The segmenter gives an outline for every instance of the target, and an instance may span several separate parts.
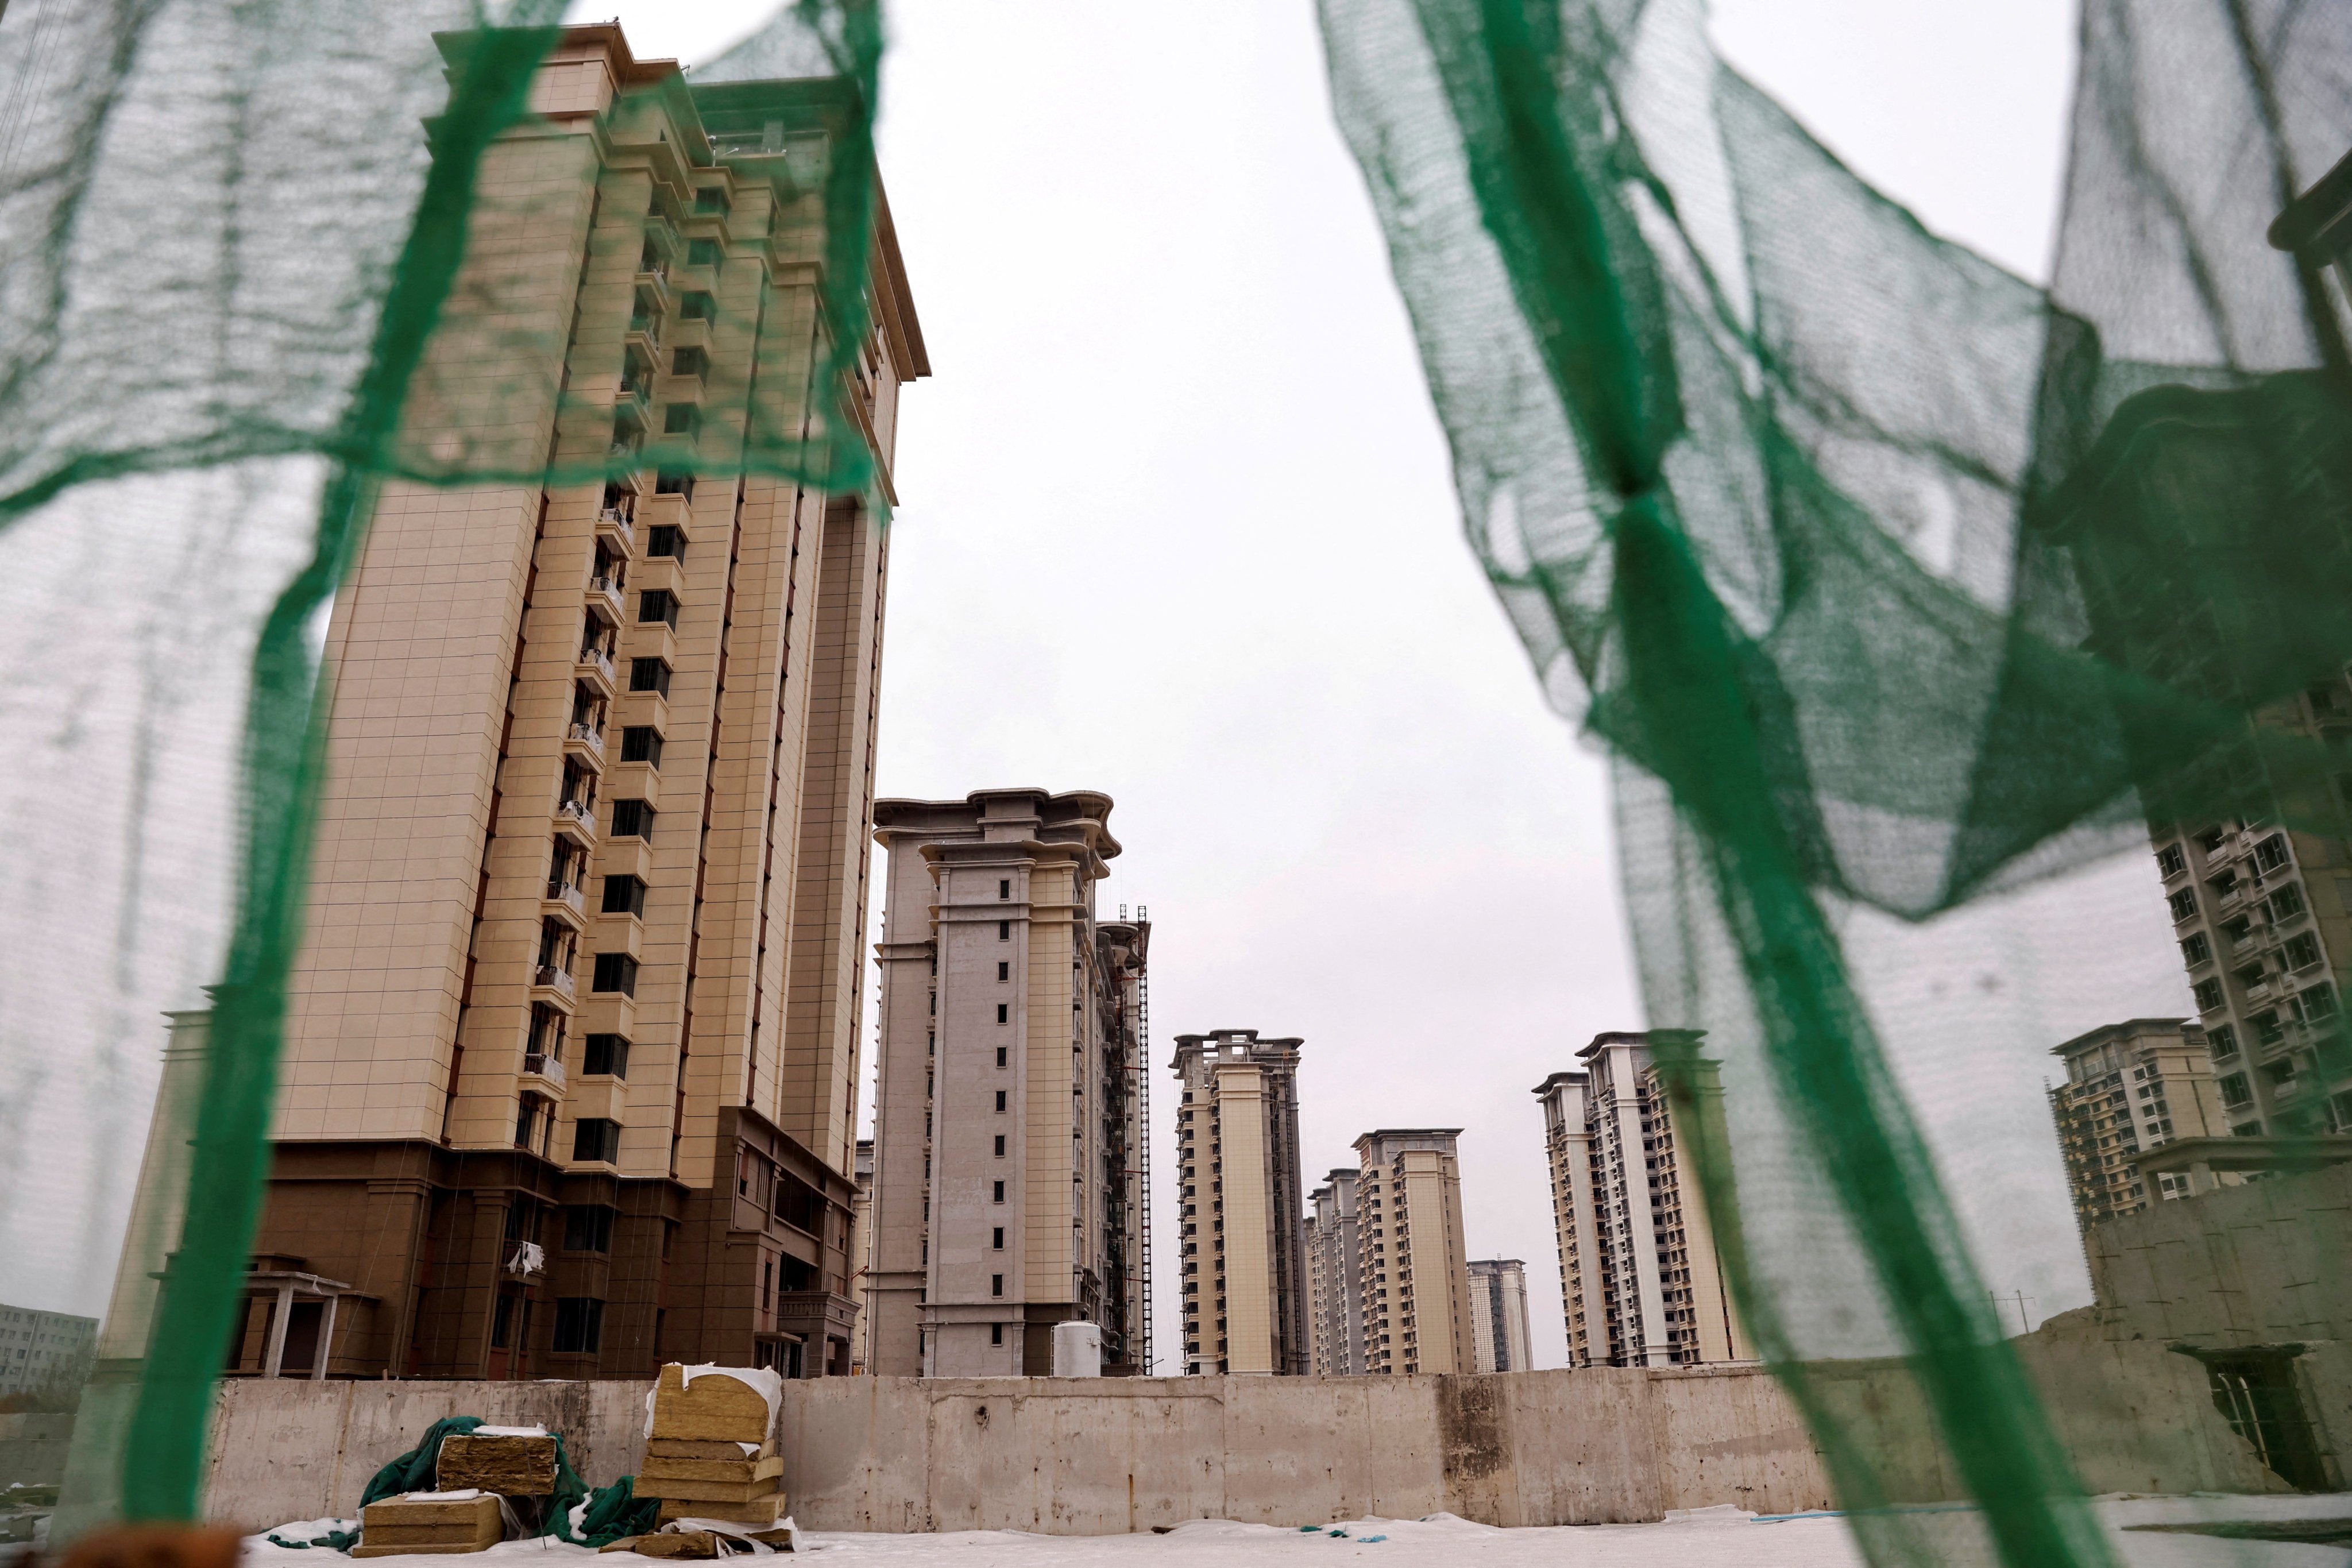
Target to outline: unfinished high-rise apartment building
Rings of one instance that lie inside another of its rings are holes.
[[[1360,1240],[1359,1268],[1362,1303],[1363,1371],[1379,1374],[1465,1373],[1473,1370],[1471,1302],[1456,1140],[1461,1129],[1392,1129],[1371,1131],[1358,1139]]]
[[[1570,1366],[1668,1365],[1753,1359],[1731,1302],[1681,1118],[1711,1118],[1716,1147],[1726,1147],[1714,1064],[1693,1059],[1693,1100],[1678,1110],[1651,1053],[1651,1034],[1603,1033],[1578,1053],[1583,1068],[1553,1074],[1535,1089],[1546,1116]]]
[[[896,415],[901,384],[929,371],[886,205],[870,233],[872,329],[835,383],[823,271],[824,174],[845,122],[847,84],[829,80],[686,86],[674,61],[635,59],[617,25],[566,26],[535,78],[529,110],[486,153],[464,267],[425,354],[404,437],[424,458],[478,472],[486,446],[589,482],[384,483],[356,567],[336,599],[323,656],[333,700],[302,951],[291,982],[273,1169],[255,1252],[349,1288],[322,1354],[334,1375],[457,1378],[648,1375],[664,1361],[765,1364],[806,1376],[849,1368],[851,1210],[871,773]],[[849,494],[730,468],[752,418],[801,429],[836,408],[863,427],[878,466],[871,488]],[[252,1368],[270,1337],[262,1308],[247,1321],[240,1364]]]
[[[1473,1260],[1469,1263],[1474,1371],[1484,1373],[1531,1370],[1532,1363],[1523,1260],[1516,1259]]]
[[[1108,832],[1109,796],[1010,787],[975,792],[961,802],[880,801],[874,836],[888,851],[882,978],[866,1364],[877,1375],[1048,1375],[1055,1324],[1080,1320],[1100,1325],[1107,1372],[1149,1371],[1145,1048],[1148,921],[1097,921],[1095,889],[1121,847]]]
[[[2186,1173],[2164,1172],[2145,1179],[2134,1157],[2179,1140],[2227,1137],[2228,1126],[2204,1031],[2194,1022],[2179,1019],[2135,1019],[2087,1032],[2053,1049],[2065,1064],[2065,1079],[2049,1091],[2079,1226],[2084,1226],[2145,1208],[2150,1202],[2191,1195],[2190,1179]]]
[[[1255,1029],[1222,1029],[1203,1035],[1181,1035],[1171,1066],[1181,1089],[1177,1116],[1184,1360],[1187,1373],[1305,1374],[1311,1363],[1297,1088],[1300,1038],[1261,1038]]]
[[[1308,1274],[1311,1371],[1319,1375],[1352,1375],[1366,1373],[1363,1336],[1363,1279],[1361,1269],[1361,1228],[1358,1203],[1359,1170],[1342,1167],[1328,1171],[1325,1184],[1314,1191],[1305,1228]]]

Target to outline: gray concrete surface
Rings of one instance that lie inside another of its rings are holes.
[[[1739,1366],[1385,1378],[982,1379],[835,1378],[786,1384],[778,1432],[792,1512],[809,1529],[890,1531],[1013,1529],[1056,1534],[1118,1533],[1204,1517],[1280,1524],[1446,1511],[1496,1525],[1633,1522],[1721,1503],[1776,1514],[1832,1506],[1825,1470],[1787,1394],[1759,1368]],[[240,1382],[221,1389],[209,1474],[208,1513],[249,1528],[352,1511],[368,1478],[443,1415],[472,1414],[499,1424],[542,1423],[564,1434],[576,1468],[598,1485],[634,1471],[641,1455],[645,1383]],[[2092,1491],[2260,1491],[2281,1488],[2212,1409],[2198,1363],[2150,1342],[2021,1342]],[[1907,1373],[1897,1363],[1843,1363],[1816,1368],[1824,1400],[1851,1421],[1895,1501],[1935,1501],[1959,1496]]]

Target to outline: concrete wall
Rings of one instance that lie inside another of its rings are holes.
[[[62,1481],[76,1417],[69,1414],[0,1414],[0,1489],[12,1484],[29,1486],[53,1485]]]
[[[2100,1320],[2108,1338],[2184,1341],[2209,1349],[2300,1342],[2352,1340],[2352,1164],[2306,1174],[2272,1177],[2169,1202],[2089,1227],[2085,1242]]]
[[[1118,1533],[1202,1517],[1293,1525],[1370,1515],[1412,1518],[1440,1510],[1501,1525],[1637,1521],[1721,1503],[1772,1514],[1832,1506],[1815,1447],[1777,1382],[1754,1367],[1557,1371],[1480,1376],[1122,1379],[1116,1380],[834,1378],[787,1383],[777,1432],[792,1512],[812,1529],[889,1531],[1013,1529],[1061,1534]],[[598,1485],[634,1471],[641,1455],[645,1383],[243,1382],[220,1392],[207,1498],[213,1519],[252,1527],[352,1511],[368,1478],[443,1415],[474,1414],[499,1424],[544,1423],[565,1435],[575,1468]],[[2199,1364],[2150,1343],[2021,1342],[2092,1491],[2279,1490],[2212,1408]],[[1908,1376],[1896,1363],[1846,1363],[1817,1369],[1824,1399],[1853,1425],[1896,1501],[1937,1501],[1959,1496]]]

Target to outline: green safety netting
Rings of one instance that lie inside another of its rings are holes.
[[[692,422],[654,429],[633,401],[619,342],[589,366],[562,300],[609,258],[621,276],[698,264],[709,288],[641,292],[631,331],[764,308],[766,270],[689,253],[677,225],[695,193],[663,189],[626,208],[583,174],[583,138],[540,138],[530,95],[564,11],[558,0],[208,4],[202,0],[16,0],[0,26],[0,702],[19,744],[0,811],[19,861],[0,931],[0,1304],[105,1325],[42,1383],[6,1394],[15,1414],[76,1416],[58,1538],[108,1518],[187,1519],[197,1506],[210,1396],[242,1296],[266,1154],[289,966],[297,952],[326,702],[316,676],[325,612],[380,499],[395,487],[510,481],[556,487],[759,473],[850,495],[874,489],[871,438],[852,393],[869,325],[868,259],[878,200],[871,148],[881,22],[871,0],[793,0],[719,60],[626,87],[597,119],[599,138],[660,137],[655,110],[690,92],[709,136],[677,151],[689,168],[722,162],[762,201],[733,231],[815,280],[824,346],[801,379],[714,365]],[[524,261],[516,236],[568,221],[590,234],[583,277],[551,279]],[[162,1071],[164,1013],[204,1020],[172,1047],[184,1070]],[[25,1536],[37,1521],[9,1510],[0,1537]]]
[[[2008,1340],[1996,1298],[2071,1306],[2087,1297],[2044,1087],[2058,1043],[2114,1021],[2217,1009],[2224,993],[2190,993],[2150,834],[2286,830],[2333,915],[2352,884],[2315,873],[2347,864],[2346,662],[2352,655],[2352,408],[2338,256],[2352,121],[2352,11],[2288,0],[2086,0],[2063,216],[2050,286],[2039,289],[1930,231],[1851,172],[1715,53],[1692,0],[1320,0],[1337,112],[1374,199],[1451,447],[1466,529],[1555,705],[1608,749],[1615,768],[1624,886],[1652,1028],[1664,1074],[1682,1104],[1720,1089],[1720,1121],[1689,1122],[1748,1335],[1796,1396],[1874,1561],[2114,1562],[2080,1473],[2158,1443],[2162,1415],[2129,1406],[2097,1328],[2074,1350]],[[2263,1026],[2271,1135],[2325,1138],[2346,1125],[2347,1056],[2329,983]],[[2345,1300],[2340,1228],[2308,1215],[2311,1307],[2273,1309],[2329,1340]],[[2270,982],[2252,922],[2226,928],[2255,1002]],[[1857,1400],[1851,1373],[1874,1357],[1900,1373]],[[2341,1373],[2307,1384],[2341,1424]]]
[[[2011,1342],[1991,1294],[2084,1300],[2083,1254],[2042,1087],[2053,1044],[2107,1021],[2194,1013],[2150,831],[2274,826],[2342,867],[2352,757],[2329,718],[2352,647],[2345,337],[2328,172],[2352,147],[2352,24],[2341,7],[2279,0],[2087,0],[2064,218],[2051,283],[2039,289],[1922,228],[1715,58],[1692,1],[1321,0],[1337,109],[1378,205],[1454,458],[1467,529],[1553,700],[1615,758],[1627,900],[1662,1068],[1688,1104],[1721,1089],[1719,1116],[1687,1121],[1748,1338],[1786,1379],[1874,1561],[2111,1562],[2083,1474],[2121,1474],[2158,1418],[2051,1394],[2058,1351]],[[626,427],[609,389],[565,381],[566,337],[530,308],[548,280],[501,260],[503,238],[577,193],[511,176],[557,5],[17,0],[0,21],[0,700],[17,749],[0,799],[17,862],[0,930],[0,1302],[106,1318],[74,1433],[78,1520],[187,1518],[196,1506],[208,1398],[244,1282],[320,747],[318,622],[385,486],[761,472],[855,491],[872,470],[845,395],[864,331],[879,20],[871,4],[804,0],[686,85],[797,80],[793,112],[824,135],[700,148],[772,176],[779,245],[802,232],[838,336],[809,384],[722,385],[687,429]],[[2334,1134],[2352,1058],[2306,983],[2264,1091],[2273,1143]],[[157,1015],[209,1009],[194,1070],[157,1080]],[[2314,1255],[2312,1340],[2340,1318],[2340,1257]],[[659,206],[596,230],[624,249],[667,244]],[[552,449],[522,440],[507,412],[536,398],[559,410]],[[670,79],[608,111],[622,135]],[[2350,878],[2323,888],[2329,921],[2352,914]]]

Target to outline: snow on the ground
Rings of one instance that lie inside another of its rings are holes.
[[[877,1534],[803,1531],[803,1551],[844,1568],[1056,1568],[1060,1564],[1134,1563],[1139,1568],[1303,1568],[1317,1563],[1362,1562],[1388,1568],[1864,1568],[1864,1560],[1842,1517],[1820,1514],[1773,1520],[1723,1507],[1675,1514],[1659,1523],[1501,1529],[1441,1514],[1416,1521],[1369,1519],[1303,1529],[1223,1521],[1192,1521],[1164,1532],[1110,1536],[1055,1536],[1007,1531]],[[2352,1550],[2132,1530],[2130,1525],[2191,1521],[2352,1518],[2352,1493],[2321,1497],[2106,1498],[2095,1505],[2126,1568],[2352,1568]],[[529,1568],[516,1558],[591,1557],[589,1549],[543,1540],[505,1542],[479,1554],[404,1556],[402,1568]],[[1983,1560],[1972,1510],[1923,1510],[1916,1522],[1947,1548],[1937,1554],[1954,1564]],[[340,1556],[325,1550],[272,1547],[257,1534],[247,1541],[244,1568],[329,1568]]]

